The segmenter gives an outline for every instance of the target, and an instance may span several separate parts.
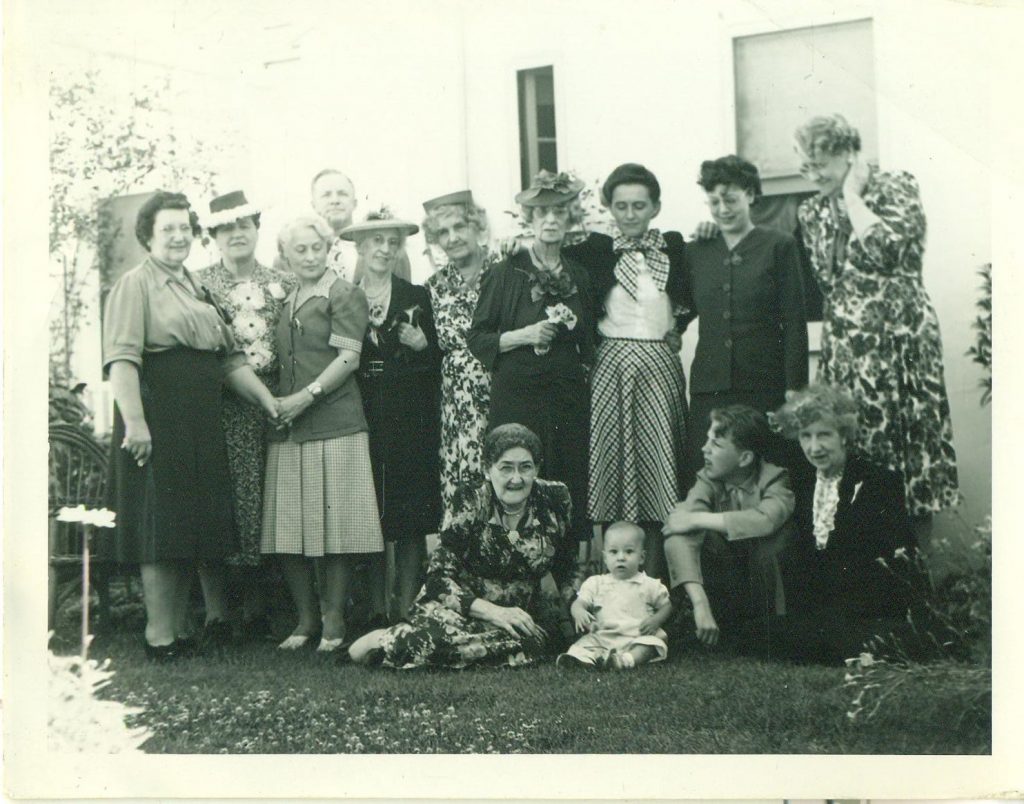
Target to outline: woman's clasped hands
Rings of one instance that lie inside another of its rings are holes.
[[[291,426],[310,406],[314,400],[313,395],[305,389],[285,397],[278,397],[274,399],[274,411],[267,411],[268,416],[277,429],[283,429]]]

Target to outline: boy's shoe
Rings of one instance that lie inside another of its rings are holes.
[[[606,665],[609,669],[616,670],[630,670],[635,669],[635,657],[628,652],[620,654],[613,650],[608,656]]]
[[[564,670],[595,669],[595,665],[584,661],[568,653],[563,653],[558,656],[555,662],[556,668]]]

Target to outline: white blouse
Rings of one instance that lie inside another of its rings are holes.
[[[822,550],[826,548],[829,537],[835,526],[835,518],[839,500],[839,484],[843,474],[828,476],[819,471],[817,475],[813,501],[813,530],[817,549]]]
[[[603,337],[662,341],[666,332],[673,328],[672,305],[667,292],[659,291],[641,256],[641,263],[637,275],[637,297],[635,301],[620,284],[616,283],[609,292],[605,302],[606,316],[598,323],[598,331]]]

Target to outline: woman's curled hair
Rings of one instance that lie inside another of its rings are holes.
[[[175,210],[187,210],[193,237],[199,236],[202,231],[197,214],[192,208],[185,194],[159,190],[142,204],[137,214],[135,226],[135,233],[138,241],[148,252],[154,233],[154,223],[159,212],[166,209]]]
[[[859,409],[856,401],[846,390],[823,384],[813,384],[802,390],[786,392],[786,402],[771,417],[773,425],[786,439],[798,440],[799,431],[821,420],[834,425],[846,444],[851,444],[856,440],[859,424]]]
[[[443,216],[455,212],[460,214],[467,223],[474,226],[480,234],[485,234],[488,230],[488,223],[485,209],[473,204],[455,203],[441,205],[434,208],[427,214],[422,223],[424,238],[427,243],[433,245],[438,243],[439,219]]]
[[[516,448],[522,448],[529,452],[535,464],[539,465],[541,461],[542,447],[539,437],[528,428],[518,423],[508,423],[497,427],[490,431],[485,437],[482,450],[482,461],[484,468],[488,469],[496,463],[505,452]]]
[[[822,156],[830,157],[849,152],[858,153],[861,148],[861,139],[858,130],[849,123],[843,115],[836,113],[835,114],[813,117],[798,128],[795,133],[797,145],[808,157],[815,158]]]
[[[698,184],[707,192],[711,192],[719,185],[734,185],[743,190],[751,191],[755,199],[761,195],[762,191],[758,169],[754,164],[736,155],[729,155],[713,160],[707,160],[701,163]]]

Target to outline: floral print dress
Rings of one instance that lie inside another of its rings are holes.
[[[490,482],[461,488],[454,496],[453,507],[442,528],[439,545],[432,554],[425,583],[410,612],[408,621],[385,630],[382,642],[384,665],[404,669],[428,665],[461,668],[474,663],[519,665],[529,663],[546,650],[546,646],[470,616],[472,602],[480,598],[504,607],[521,607],[551,634],[558,626],[545,620],[545,612],[559,609],[547,604],[541,593],[541,580],[547,575],[569,524],[572,506],[567,487],[561,483],[537,479],[532,490],[519,529],[510,531],[502,525],[498,504]]]
[[[944,379],[939,321],[921,280],[926,224],[916,180],[907,172],[882,172],[873,168],[862,195],[865,205],[881,219],[860,238],[854,233],[843,202],[838,200],[838,214],[829,199],[819,196],[808,199],[799,207],[799,222],[825,302],[818,381],[850,389],[860,404],[860,446],[865,454],[904,477],[908,513],[922,516],[959,503],[958,481],[949,406]]]
[[[293,275],[257,264],[250,278],[239,281],[221,261],[198,272],[199,279],[214,295],[231,320],[232,331],[237,344],[245,353],[249,364],[261,381],[275,394],[277,389],[277,354],[274,333],[284,300],[296,283]],[[223,396],[222,419],[234,497],[234,508],[240,548],[238,553],[228,557],[227,563],[244,566],[256,566],[260,563],[263,481],[266,450],[264,413],[226,389]]]
[[[429,278],[426,283],[435,320],[438,342],[443,354],[441,370],[441,489],[445,515],[451,512],[455,491],[465,484],[475,485],[483,479],[481,467],[481,449],[488,419],[491,378],[489,370],[469,351],[466,339],[478,300],[480,283],[483,277],[497,261],[495,256],[487,255],[477,280],[471,285],[465,283],[456,265],[448,264]]]

